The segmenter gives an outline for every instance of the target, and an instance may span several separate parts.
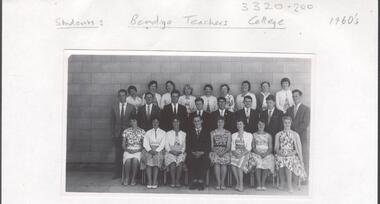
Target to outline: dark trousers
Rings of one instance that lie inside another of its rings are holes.
[[[115,167],[114,172],[115,176],[120,176],[121,178],[122,172],[122,162],[123,156],[122,141],[122,137],[117,137],[113,138],[113,139],[115,150],[115,156],[114,165]]]
[[[203,179],[201,180],[205,181],[207,171],[209,168],[210,164],[210,160],[208,156],[208,155],[205,154],[200,157],[201,158],[196,158],[192,156],[190,152],[187,157],[187,166],[189,170],[189,173],[190,177],[192,180],[197,179]]]

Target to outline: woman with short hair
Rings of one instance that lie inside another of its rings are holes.
[[[244,97],[248,95],[251,96],[252,100],[252,103],[251,108],[255,110],[256,108],[256,99],[255,94],[251,93],[251,84],[250,82],[246,80],[241,83],[241,94],[237,95],[236,100],[236,110],[239,110],[244,108],[244,102],[243,104],[244,98]]]
[[[167,105],[171,103],[171,93],[174,89],[175,91],[175,85],[173,81],[170,80],[165,83],[165,88],[167,92],[166,93],[162,95],[161,100],[161,105],[163,108],[166,104]]]
[[[158,82],[154,80],[153,80],[148,83],[148,88],[149,92],[153,94],[154,98],[153,96],[153,104],[157,105],[161,110],[163,107],[161,103],[161,96],[158,92],[157,94]],[[146,103],[145,98],[145,94],[142,96],[143,100],[143,105],[147,104]]]
[[[196,97],[192,95],[193,93],[193,88],[188,84],[186,84],[183,89],[183,94],[185,95],[180,96],[179,99],[178,103],[186,107],[188,116],[189,116],[189,114],[196,110],[195,103],[195,101]]]
[[[136,111],[136,114],[138,109],[138,108],[143,105],[143,101],[142,100],[137,94],[137,89],[136,87],[132,85],[133,86],[129,86],[127,90],[129,95],[126,99],[126,102],[133,105],[135,107]]]
[[[234,97],[229,93],[230,91],[230,87],[226,84],[222,84],[220,87],[220,93],[222,97],[226,98],[226,109],[232,112],[234,112],[235,104]]]
[[[282,89],[276,93],[276,107],[285,114],[287,109],[295,104],[294,103],[292,96],[292,91],[290,88],[291,83],[289,78],[282,78],[281,81],[281,87]]]

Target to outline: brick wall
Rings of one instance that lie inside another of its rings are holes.
[[[69,57],[68,76],[68,97],[67,162],[88,162],[105,163],[113,161],[113,149],[110,137],[110,108],[116,100],[117,92],[121,87],[126,89],[130,85],[135,85],[140,95],[147,90],[147,83],[153,79],[158,81],[160,93],[163,93],[165,81],[170,80],[174,81],[177,87],[182,91],[184,84],[189,83],[194,89],[194,95],[201,95],[203,84],[210,83],[214,86],[214,95],[218,95],[218,88],[223,83],[230,84],[231,92],[235,97],[240,91],[241,81],[248,80],[252,83],[252,92],[259,93],[260,83],[265,80],[271,82],[271,90],[273,94],[280,89],[280,80],[284,77],[290,78],[292,89],[298,88],[304,92],[304,103],[310,107],[311,60],[307,59],[226,57],[152,56],[100,56],[78,55]]]

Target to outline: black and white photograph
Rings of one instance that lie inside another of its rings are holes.
[[[139,52],[126,52],[116,55],[105,52],[94,54],[84,52],[71,54],[67,58],[67,126],[65,152],[65,192],[192,194],[221,194],[281,196],[309,196],[309,183],[312,182],[311,163],[313,156],[310,151],[314,138],[310,128],[312,111],[311,95],[313,56],[304,54],[265,54],[245,53],[241,55],[226,53],[151,52],[151,55]]]

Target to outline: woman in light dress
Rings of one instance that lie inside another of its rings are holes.
[[[272,138],[270,134],[264,131],[265,127],[265,121],[259,119],[258,126],[258,131],[253,133],[252,150],[252,158],[256,165],[255,174],[257,182],[257,190],[266,190],[265,184],[269,171],[273,174],[274,172],[274,165],[275,167],[274,159],[272,142]]]
[[[159,128],[159,120],[157,117],[152,119],[153,128],[147,131],[144,137],[143,144],[144,150],[143,156],[146,167],[147,181],[148,179],[147,188],[150,189],[154,189],[158,187],[157,176],[158,178],[158,172],[163,166],[163,159],[164,161],[163,151],[165,147],[165,143],[166,133],[165,131]]]
[[[203,110],[209,113],[216,111],[218,108],[217,102],[217,98],[211,94],[213,94],[213,86],[210,84],[206,84],[204,87],[204,95],[200,97],[203,99],[204,103],[204,105]]]
[[[165,157],[165,166],[169,168],[170,172],[171,180],[171,187],[181,187],[180,182],[182,171],[183,164],[185,160],[186,156],[185,148],[186,146],[186,133],[180,130],[180,121],[178,117],[174,117],[172,121],[173,126],[173,130],[168,131],[166,135],[165,150],[166,150]]]
[[[123,141],[122,146],[124,150],[123,159],[124,168],[122,185],[129,185],[129,180],[131,181],[130,185],[134,186],[136,183],[135,177],[138,169],[141,157],[141,153],[143,148],[143,140],[145,133],[145,131],[137,126],[137,119],[134,113],[130,118],[131,127],[124,130],[123,135]],[[132,174],[130,179],[131,170],[132,170]]]
[[[165,83],[165,88],[167,92],[166,93],[162,95],[161,100],[161,104],[162,108],[166,105],[170,104],[171,102],[171,93],[174,89],[175,91],[175,85],[173,81],[170,80]]]
[[[137,88],[134,86],[129,86],[127,90],[129,95],[126,99],[126,102],[133,105],[135,107],[136,111],[136,114],[138,109],[141,105],[142,107],[143,102],[141,98],[138,96],[137,95]]]
[[[232,134],[231,147],[231,164],[234,176],[237,183],[235,189],[241,192],[244,190],[243,183],[243,179],[244,173],[248,173],[255,164],[249,161],[251,156],[252,145],[252,141],[253,137],[252,134],[244,131],[244,123],[242,119],[238,119],[236,123],[237,125],[238,132]]]
[[[213,130],[210,135],[211,135],[211,152],[209,153],[210,157],[211,163],[214,167],[214,172],[217,182],[216,190],[226,190],[225,182],[225,178],[227,173],[227,165],[229,165],[231,157],[230,149],[231,147],[231,134],[228,130],[224,129],[225,122],[224,117],[218,117],[217,122],[217,129]]]
[[[276,169],[278,169],[280,174],[280,178],[281,182],[280,189],[284,189],[285,179],[286,176],[286,182],[289,192],[293,192],[292,177],[293,173],[299,179],[305,180],[307,175],[304,166],[302,152],[302,147],[300,139],[299,134],[291,129],[292,118],[289,116],[283,116],[283,122],[284,130],[277,133],[275,137],[275,159]]]
[[[276,93],[276,107],[285,114],[287,109],[295,104],[294,103],[292,96],[292,91],[290,88],[291,83],[290,82],[289,78],[282,78],[281,81],[281,87],[282,89]]]
[[[226,98],[226,109],[232,112],[234,112],[235,107],[235,103],[234,98],[229,92],[230,91],[230,87],[226,84],[222,84],[220,87],[220,93],[222,97]]]
[[[180,96],[179,99],[178,103],[186,107],[188,116],[189,116],[189,114],[196,110],[195,101],[196,97],[192,95],[193,91],[193,88],[188,84],[186,84],[183,89],[183,94],[185,95]]]

